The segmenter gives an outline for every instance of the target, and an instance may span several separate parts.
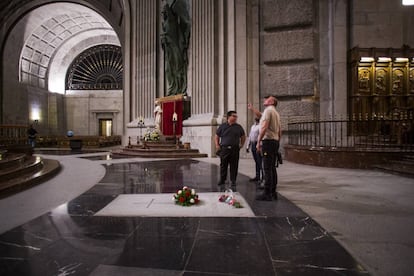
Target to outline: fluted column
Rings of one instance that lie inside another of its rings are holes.
[[[190,74],[189,79],[189,89],[188,93],[192,98],[192,114],[200,114],[213,113],[214,103],[216,102],[217,90],[215,87],[216,80],[215,73],[215,64],[216,46],[214,14],[215,1],[207,0],[194,0],[191,2],[192,8],[192,21],[191,44],[190,65],[189,70]]]
[[[157,1],[139,0],[131,1],[132,16],[134,19],[132,23],[131,34],[132,37],[131,44],[132,57],[136,57],[131,62],[132,71],[131,74],[132,81],[131,94],[131,116],[130,120],[134,120],[139,116],[143,116],[147,118],[153,116],[154,101],[157,96],[157,61],[158,19],[158,6]]]

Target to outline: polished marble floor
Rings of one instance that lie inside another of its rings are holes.
[[[299,275],[368,275],[365,269],[326,231],[304,212],[281,195],[278,201],[264,202],[254,200],[257,191],[255,185],[248,181],[248,177],[240,174],[238,178],[238,189],[257,216],[252,218],[226,217],[98,217],[93,215],[110,203],[118,194],[163,193],[172,193],[184,185],[194,188],[199,192],[216,192],[219,169],[217,165],[197,160],[161,160],[153,161],[102,164],[106,170],[105,176],[94,186],[83,194],[43,215],[0,235],[0,275],[40,275],[90,275],[94,276],[119,275]]]

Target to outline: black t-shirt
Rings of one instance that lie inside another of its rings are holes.
[[[227,146],[238,146],[240,143],[240,138],[245,135],[245,132],[241,125],[235,123],[231,125],[226,122],[226,123],[221,124],[217,130],[216,133],[220,138],[220,145]]]
[[[37,131],[33,128],[29,128],[27,131],[27,133],[30,139],[31,137],[31,139],[35,138],[35,137],[37,133]]]

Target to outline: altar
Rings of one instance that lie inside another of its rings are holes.
[[[162,132],[163,136],[168,137],[178,137],[182,136],[183,132],[183,120],[189,118],[190,114],[190,102],[189,97],[182,94],[177,95],[169,96],[155,99],[161,105],[162,113],[162,122],[160,127]]]

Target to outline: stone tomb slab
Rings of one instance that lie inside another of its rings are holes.
[[[95,216],[104,216],[127,217],[135,216],[158,217],[255,217],[255,215],[245,199],[238,193],[234,193],[235,198],[240,202],[243,208],[236,208],[217,199],[224,193],[212,192],[210,193],[198,193],[200,201],[197,205],[189,206],[181,206],[174,203],[173,198],[173,194],[168,193],[160,194],[120,194],[109,204],[95,214]]]

